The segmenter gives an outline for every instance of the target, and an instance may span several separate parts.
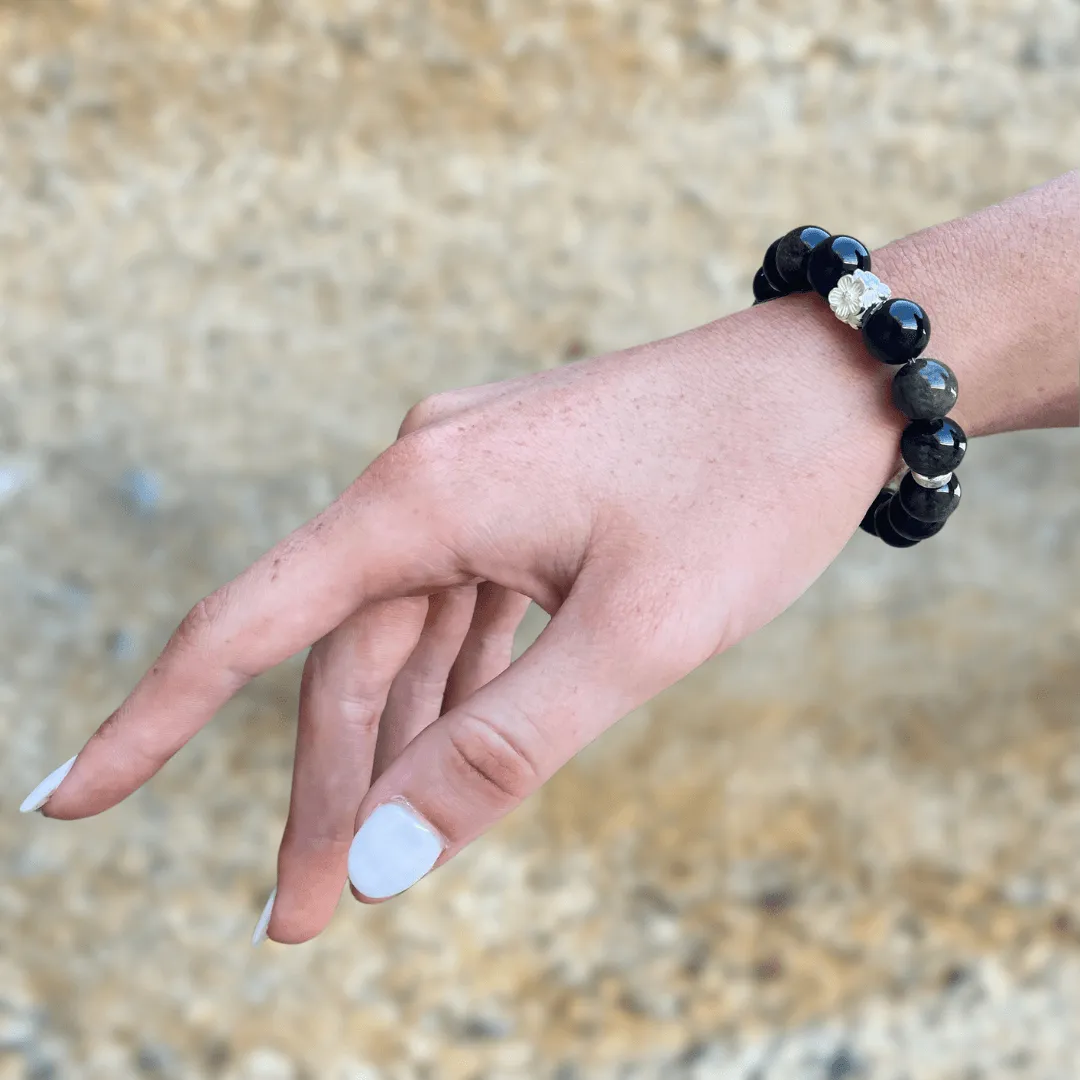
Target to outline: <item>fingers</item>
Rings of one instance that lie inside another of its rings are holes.
[[[356,811],[369,784],[380,718],[391,682],[416,646],[429,604],[424,597],[375,602],[353,615],[311,650],[302,681],[290,810],[278,859],[278,889],[267,934],[274,940],[291,943],[308,940],[322,930],[332,916],[346,880],[346,857],[354,832]]]
[[[80,753],[69,775],[44,808],[50,817],[78,818],[106,810],[146,781],[215,714],[248,680],[319,640],[365,603],[397,596],[425,593],[466,580],[450,543],[454,517],[444,495],[445,448],[424,431],[394,445],[332,506],[276,546],[233,581],[195,607],[170,640],[157,662]]]
[[[668,672],[647,662],[648,651],[626,638],[624,608],[614,609],[600,591],[576,589],[532,647],[506,671],[419,734],[371,787],[361,806],[358,832],[350,849],[348,869],[354,892],[363,899],[380,900],[408,888],[440,861],[445,861],[523,800],[607,726],[661,689]]]
[[[477,588],[476,603],[471,625],[447,680],[441,711],[449,711],[503,672],[511,662],[515,634],[530,603],[529,598],[490,582],[483,582]]]
[[[426,621],[418,643],[391,686],[380,725],[374,765],[374,776],[380,775],[414,737],[440,715],[447,678],[469,629],[476,603],[477,589],[473,586],[460,586],[433,594],[429,601]]]

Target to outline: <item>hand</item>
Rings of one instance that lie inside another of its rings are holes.
[[[410,411],[401,436],[334,504],[193,609],[125,703],[102,725],[44,811],[52,818],[74,818],[102,812],[143,784],[250,679],[314,642],[304,670],[291,806],[279,859],[279,884],[270,931],[275,940],[298,943],[321,931],[334,909],[348,870],[362,899],[391,896],[458,851],[526,797],[611,723],[786,608],[842,548],[891,466],[897,437],[872,363],[814,297],[754,309],[669,340],[503,383],[436,396]],[[551,622],[525,655],[508,667],[513,633],[529,598],[551,614]]]
[[[609,724],[785,609],[835,557],[895,464],[900,417],[887,403],[886,375],[816,297],[801,295],[771,302],[678,337],[516,380],[435,397],[411,410],[400,437],[334,504],[192,610],[133,693],[87,744],[68,774],[59,769],[26,800],[54,818],[78,818],[106,810],[145,782],[251,678],[314,643],[304,672],[291,806],[282,846],[269,935],[285,943],[307,940],[327,923],[348,874],[361,900],[391,896],[451,857],[527,796]],[[873,257],[884,278],[943,314],[934,341],[961,379],[960,419],[970,434],[1076,422],[1075,303],[1080,287],[1075,251],[1080,174],[1073,173],[997,207],[909,238]],[[528,598],[553,616],[534,646],[509,667],[510,640]],[[1014,268],[1033,247],[1043,253],[1055,290]]]

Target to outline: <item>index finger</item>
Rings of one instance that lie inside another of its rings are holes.
[[[343,496],[256,561],[238,577],[198,603],[184,619],[156,661],[120,707],[98,728],[42,811],[52,818],[73,819],[94,815],[118,803],[150,778],[252,678],[280,663],[326,635],[363,604],[458,583],[463,576],[447,545],[438,541],[437,500],[412,483],[392,482],[395,469],[380,466],[381,458]]]

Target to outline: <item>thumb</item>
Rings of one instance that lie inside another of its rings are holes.
[[[436,865],[441,865],[536,790],[584,746],[621,717],[686,672],[661,673],[658,664],[640,662],[647,650],[637,648],[626,630],[628,607],[612,603],[613,589],[585,588],[580,577],[571,593],[532,647],[503,673],[420,733],[370,788],[358,815],[359,829],[350,848],[348,867],[353,890],[361,900],[379,900],[406,890]]]

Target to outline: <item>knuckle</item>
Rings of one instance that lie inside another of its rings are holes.
[[[346,687],[337,694],[335,700],[337,716],[346,729],[362,738],[373,737],[377,732],[385,702],[386,694],[385,688],[378,690],[361,687]]]
[[[300,854],[323,856],[339,854],[349,849],[354,835],[353,818],[330,814],[309,815],[302,818],[290,818],[286,825],[282,842],[282,854],[295,857]]]
[[[222,588],[201,599],[184,617],[174,635],[173,642],[180,647],[201,650],[210,648],[214,640],[229,604],[228,589]]]
[[[394,693],[401,696],[397,700],[405,699],[409,703],[427,703],[433,701],[441,701],[446,683],[446,673],[428,668],[413,668],[407,666],[400,671],[395,680]]]
[[[327,723],[336,726],[341,725],[349,732],[363,738],[374,735],[377,731],[385,703],[387,688],[385,684],[363,678],[358,671],[341,672],[331,661],[328,640],[324,639],[311,650],[302,680],[302,705],[308,722],[317,728]]]
[[[456,456],[457,436],[455,429],[449,426],[433,426],[419,429],[391,445],[373,464],[373,481],[384,490],[395,491],[401,488],[434,487],[443,481]]]
[[[427,396],[408,409],[399,428],[398,439],[403,438],[432,424],[447,414],[453,408],[452,395],[440,393]]]
[[[537,756],[527,750],[520,739],[509,737],[504,728],[476,713],[469,713],[460,717],[450,730],[449,737],[454,767],[468,786],[484,788],[500,802],[518,803],[529,795],[543,779]]]

